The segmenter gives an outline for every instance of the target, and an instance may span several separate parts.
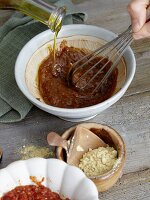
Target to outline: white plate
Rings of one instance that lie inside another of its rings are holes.
[[[34,176],[40,181],[44,176],[44,181],[41,183],[45,186],[48,187],[54,192],[56,192],[65,197],[67,197],[72,200],[98,200],[98,192],[96,187],[94,183],[89,179],[88,179],[82,171],[76,167],[72,166],[69,165],[64,162],[57,159],[56,159],[33,158],[28,160],[17,161],[11,164],[5,168],[0,170],[0,197],[1,197],[7,192],[13,189],[17,186],[22,185],[28,185],[35,184],[31,181],[30,176]]]

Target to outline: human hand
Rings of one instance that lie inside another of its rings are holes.
[[[146,18],[148,13],[150,13],[150,0],[131,0],[131,1],[128,6],[128,11],[131,17],[132,28],[133,30],[133,35],[134,39],[139,39],[143,38],[150,37],[150,21],[148,22],[146,22]]]

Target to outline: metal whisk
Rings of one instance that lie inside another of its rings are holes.
[[[133,40],[132,33],[132,29],[131,25],[130,25],[127,30],[120,34],[118,37],[107,43],[103,46],[88,54],[78,61],[73,64],[70,71],[69,72],[67,77],[68,83],[70,83],[75,75],[79,70],[84,69],[84,73],[80,76],[77,79],[74,83],[73,83],[75,87],[81,90],[86,89],[95,78],[101,74],[103,70],[107,67],[110,62],[112,63],[111,67],[109,68],[107,72],[91,92],[90,96],[91,95],[95,95],[96,93],[109,77],[119,62],[127,48],[131,44]],[[83,81],[89,73],[101,63],[102,63],[102,65],[94,75],[94,76],[87,81]],[[86,70],[87,65],[93,60],[99,57],[100,59]],[[104,62],[102,61],[107,60]]]

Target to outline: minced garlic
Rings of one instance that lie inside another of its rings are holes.
[[[80,159],[79,168],[84,171],[84,173],[88,176],[96,176],[101,175],[107,172],[112,169],[115,164],[117,160],[117,151],[112,147],[100,147],[98,148],[93,150],[91,149],[86,153],[82,156],[84,157]]]

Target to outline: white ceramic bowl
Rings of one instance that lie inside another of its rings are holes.
[[[30,176],[35,176],[37,180],[41,181],[44,176],[44,181],[41,183],[45,186],[48,187],[54,192],[56,192],[64,197],[67,197],[72,200],[98,200],[98,192],[94,183],[84,175],[84,174],[79,168],[72,166],[69,165],[64,162],[57,159],[32,158],[32,159],[21,161],[17,161],[9,165],[5,168],[0,170],[0,197],[1,197],[7,192],[13,189],[17,186],[24,185],[31,185],[35,184],[31,181]]]
[[[15,70],[15,75],[16,81],[20,89],[27,98],[35,105],[41,109],[47,112],[69,121],[74,121],[74,122],[87,120],[95,116],[101,112],[109,107],[116,102],[123,96],[130,84],[133,78],[135,73],[136,65],[135,58],[131,48],[127,49],[124,55],[124,59],[126,64],[126,76],[124,76],[124,81],[119,74],[119,89],[115,92],[113,96],[103,102],[96,105],[91,106],[83,108],[71,109],[60,108],[48,105],[43,102],[39,101],[34,94],[34,90],[32,93],[32,87],[37,90],[35,81],[40,61],[48,55],[48,50],[42,50],[48,47],[47,43],[53,42],[53,37],[54,37],[53,33],[49,30],[48,30],[41,33],[30,40],[23,48],[18,56],[16,63]],[[101,40],[109,41],[116,37],[116,34],[102,28],[94,26],[88,25],[67,25],[63,26],[59,34],[59,38],[69,38],[78,36],[85,40],[88,36],[91,40],[91,44],[95,42],[94,40]],[[26,70],[29,63],[32,63],[29,72],[31,79],[34,79],[27,82],[25,77],[26,75]],[[34,57],[34,66],[32,61]],[[31,85],[31,91],[29,88]],[[42,54],[42,59],[40,58]],[[39,54],[37,53],[42,52]]]

